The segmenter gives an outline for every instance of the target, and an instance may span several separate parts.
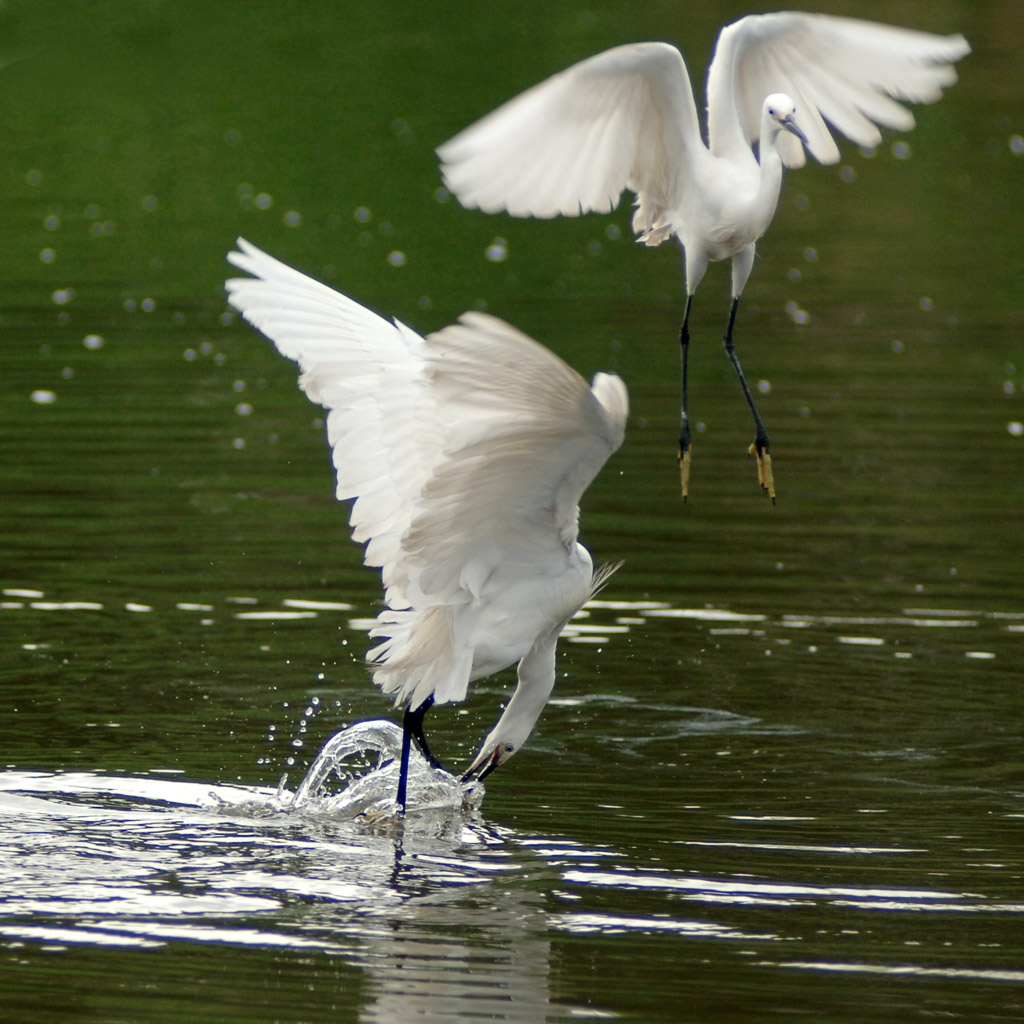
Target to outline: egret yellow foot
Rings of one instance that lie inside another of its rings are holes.
[[[767,447],[758,446],[756,441],[749,446],[748,454],[756,457],[759,483],[763,491],[767,493],[773,505],[776,503],[776,499],[770,454]]]
[[[691,447],[687,446],[686,450],[680,450],[678,457],[680,472],[681,492],[684,503],[688,500],[688,484],[691,460]]]

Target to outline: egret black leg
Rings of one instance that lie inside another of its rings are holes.
[[[691,457],[691,436],[688,412],[688,351],[690,338],[688,324],[692,300],[692,295],[687,295],[683,321],[680,331],[681,391],[681,402],[679,448],[680,477],[682,498],[685,503],[688,498],[688,485]]]
[[[403,717],[403,733],[397,799],[400,815],[404,816],[406,808],[408,771],[411,741],[415,740],[424,756],[433,768],[443,768],[440,763],[429,750],[423,730],[423,720],[426,713],[434,704],[434,698],[430,696],[414,710],[407,708]]]
[[[434,704],[434,699],[432,695],[420,705],[415,712],[406,711],[405,721],[421,752],[431,767],[444,770],[442,764],[430,751],[423,729],[423,720],[426,713]]]
[[[740,297],[733,297],[727,326],[723,341],[725,349],[738,378],[755,423],[755,440],[750,446],[748,453],[757,457],[759,484],[775,505],[776,498],[771,463],[769,440],[765,427],[758,411],[736,354],[733,339],[733,329]]]
[[[400,817],[404,817],[406,809],[407,795],[407,784],[411,737],[411,732],[409,728],[409,722],[410,712],[407,710],[403,719],[403,731],[399,778],[396,798]]]

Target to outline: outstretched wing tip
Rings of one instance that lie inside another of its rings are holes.
[[[808,151],[818,162],[829,164],[840,158],[833,131],[858,145],[872,147],[882,142],[878,126],[898,131],[911,131],[915,121],[904,103],[934,104],[958,78],[953,64],[971,51],[963,34],[941,35],[860,19],[813,13],[791,11],[747,16],[722,29],[708,75],[709,135],[712,151],[718,153],[757,141],[760,129],[761,103],[769,91],[784,91],[798,104],[797,120],[809,139]],[[802,148],[781,146],[783,163],[794,168],[807,162]]]

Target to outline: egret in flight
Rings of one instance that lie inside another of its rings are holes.
[[[228,301],[302,370],[298,385],[312,401],[325,407],[339,500],[353,499],[350,517],[353,541],[365,544],[364,563],[381,569],[386,602],[370,635],[382,640],[367,655],[375,683],[405,710],[397,803],[404,815],[411,739],[436,767],[423,733],[423,716],[433,704],[464,700],[470,683],[518,662],[518,686],[464,776],[481,779],[514,755],[528,738],[554,687],[556,642],[565,625],[603,584],[614,567],[594,568],[589,552],[577,541],[579,502],[584,491],[623,439],[629,404],[625,385],[617,375],[598,373],[590,385],[551,351],[497,318],[477,312],[463,313],[458,322],[424,338],[398,321],[391,322],[241,240],[227,260],[252,277],[227,280]]]
[[[768,436],[735,353],[733,331],[740,296],[752,269],[756,243],[767,230],[777,206],[784,167],[802,167],[806,150],[821,163],[838,162],[840,153],[826,123],[862,147],[876,147],[882,139],[877,125],[906,132],[914,126],[913,114],[898,101],[931,103],[957,79],[953,64],[971,49],[961,35],[940,36],[853,19],[805,13],[750,15],[720,30],[707,81],[707,143],[702,139],[696,104],[682,56],[675,47],[658,42],[623,45],[582,61],[512,99],[438,148],[444,183],[465,207],[537,218],[611,212],[626,188],[636,195],[632,226],[641,242],[654,247],[675,234],[685,250],[686,301],[680,333],[682,384],[679,456],[683,499],[687,498],[692,438],[687,403],[687,360],[692,299],[710,261],[732,259],[732,299],[723,341],[754,419],[756,436],[749,452],[757,458],[760,485],[775,502]]]

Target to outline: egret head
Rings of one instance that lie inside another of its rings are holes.
[[[796,106],[793,100],[787,95],[783,93],[776,93],[768,96],[764,101],[762,122],[776,131],[785,130],[796,136],[803,143],[807,146],[808,140],[796,121]]]
[[[518,748],[511,742],[506,741],[495,745],[490,735],[472,763],[462,777],[463,781],[482,780],[494,770],[510,759]]]

